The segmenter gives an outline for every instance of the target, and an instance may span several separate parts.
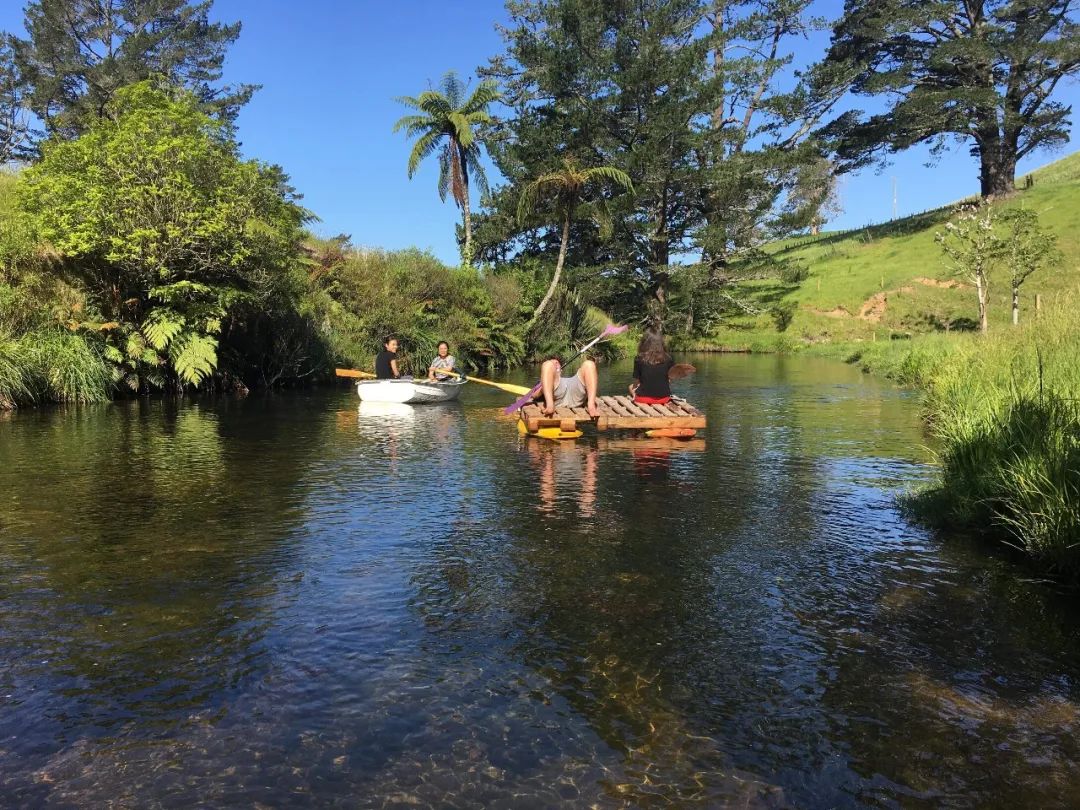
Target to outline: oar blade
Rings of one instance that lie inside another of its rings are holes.
[[[531,402],[541,390],[541,383],[537,383],[533,388],[529,390],[513,403],[505,408],[503,412],[508,415],[513,413]]]
[[[668,378],[673,381],[682,379],[696,372],[696,367],[690,364],[684,363],[680,363],[674,365],[669,371]]]
[[[375,374],[354,369],[336,368],[335,371],[336,376],[348,378],[374,378]]]

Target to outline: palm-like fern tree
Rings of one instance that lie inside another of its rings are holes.
[[[462,211],[465,240],[462,253],[466,262],[472,262],[472,228],[469,193],[470,173],[481,193],[487,190],[487,182],[480,160],[480,144],[476,129],[493,121],[486,107],[499,98],[495,83],[484,81],[466,98],[466,87],[453,70],[442,78],[439,90],[428,90],[415,97],[407,96],[397,100],[419,113],[402,117],[394,126],[394,132],[404,129],[408,137],[417,137],[408,160],[408,175],[410,180],[422,161],[439,149],[440,171],[438,189],[440,197],[445,202],[448,192]]]
[[[524,224],[529,217],[539,213],[546,203],[548,209],[562,225],[561,243],[554,274],[546,293],[527,324],[526,330],[532,327],[546,308],[554,293],[561,277],[568,247],[571,224],[574,218],[587,216],[597,221],[602,237],[608,236],[612,228],[604,196],[598,196],[593,202],[584,202],[591,192],[609,185],[633,194],[632,180],[624,171],[608,166],[581,168],[570,158],[564,158],[562,168],[539,176],[525,187],[519,199],[517,214],[519,223]]]

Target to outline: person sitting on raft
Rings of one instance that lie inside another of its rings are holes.
[[[449,344],[445,341],[440,341],[437,348],[437,356],[432,361],[428,370],[428,379],[431,381],[444,381],[450,379],[452,375],[446,374],[440,372],[453,370],[455,363],[455,358],[449,354]]]
[[[643,333],[634,362],[633,373],[634,382],[628,387],[634,403],[664,405],[671,401],[671,393],[669,373],[675,364],[664,344],[663,336],[658,328],[648,327]]]
[[[600,413],[596,401],[598,385],[598,373],[596,363],[591,359],[585,359],[575,375],[568,377],[561,376],[561,362],[557,359],[550,359],[543,362],[541,374],[542,413],[546,416],[552,416],[558,407],[585,407],[591,417],[598,417]]]
[[[397,355],[398,347],[398,340],[391,336],[385,339],[383,351],[379,352],[375,360],[375,374],[377,379],[396,379],[400,378]]]

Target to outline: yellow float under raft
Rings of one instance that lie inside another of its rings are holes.
[[[578,425],[592,422],[599,431],[616,430],[644,430],[648,436],[681,439],[692,439],[698,430],[706,427],[706,416],[684,400],[676,399],[665,405],[650,405],[636,404],[628,396],[604,396],[597,399],[600,415],[593,419],[584,408],[559,408],[553,416],[542,415],[540,405],[534,403],[524,406],[519,412],[518,430],[522,434],[555,440],[579,438],[583,434]]]

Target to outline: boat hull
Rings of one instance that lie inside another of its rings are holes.
[[[466,383],[462,381],[432,382],[421,380],[400,380],[382,380],[364,381],[357,383],[357,393],[363,402],[374,402],[408,404],[426,404],[452,401],[457,399],[461,389]]]

